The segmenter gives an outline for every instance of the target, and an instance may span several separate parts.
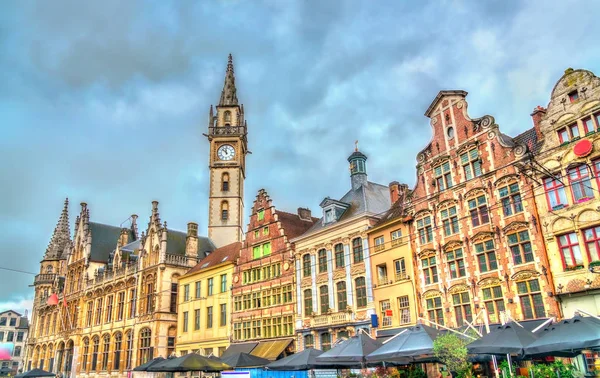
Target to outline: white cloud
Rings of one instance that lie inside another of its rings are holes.
[[[33,298],[22,298],[18,299],[4,301],[0,301],[0,312],[11,310],[15,311],[23,315],[27,312],[30,316],[32,311],[33,303]]]

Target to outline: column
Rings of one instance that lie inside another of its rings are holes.
[[[347,305],[352,307],[354,305],[353,298],[353,282],[351,272],[351,267],[352,263],[350,249],[350,245],[344,244],[345,265],[346,275],[346,283],[347,301]]]
[[[302,321],[303,309],[302,307],[303,301],[301,285],[302,276],[301,265],[301,258],[299,255],[295,262],[296,270],[296,302],[297,308],[296,313],[298,318],[296,320],[296,329],[302,329]],[[306,314],[303,315],[306,316]]]
[[[311,259],[311,267],[312,289],[312,300],[313,312],[317,313],[318,311],[317,295],[316,274],[317,269],[316,260],[316,256],[313,254],[310,255]],[[309,315],[311,314],[306,314]]]
[[[329,309],[335,309],[334,293],[333,272],[334,268],[333,267],[332,250],[330,249],[328,250],[327,251],[327,264],[328,284]]]
[[[371,269],[370,252],[369,247],[368,238],[362,238],[363,250],[365,269],[365,277],[367,296],[367,303],[372,303],[373,301],[372,274]]]

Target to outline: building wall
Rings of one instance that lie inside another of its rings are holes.
[[[600,105],[600,79],[589,71],[568,69],[555,85],[547,109],[541,107],[535,108],[532,117],[543,138],[543,143],[533,163],[528,165],[529,173],[538,179],[535,192],[550,263],[550,269],[554,278],[555,288],[565,317],[570,317],[579,309],[598,315],[600,311],[600,274],[589,272],[590,267],[599,272],[600,258],[596,252],[596,235],[600,236],[600,205],[599,185],[600,161]],[[582,153],[575,152],[587,143],[591,145],[589,149],[584,148]],[[574,136],[572,130],[577,130],[579,137]],[[564,138],[565,129],[569,136]]]
[[[426,318],[452,326],[460,325],[463,319],[471,320],[485,306],[492,322],[498,322],[503,312],[518,320],[558,315],[558,307],[553,294],[553,286],[532,190],[534,182],[518,171],[515,164],[523,158],[528,147],[517,138],[513,139],[501,133],[493,117],[489,116],[471,120],[467,112],[466,91],[442,91],[435,99],[426,115],[431,118],[432,141],[417,157],[417,183],[413,193],[413,249],[417,255],[417,267],[419,271],[418,292],[420,299],[420,313]],[[450,176],[451,184],[437,180],[440,170]],[[520,260],[513,257],[511,246],[519,252]],[[465,153],[467,157],[466,162],[462,160]]]
[[[13,369],[14,371],[23,370],[23,359],[26,354],[26,349],[28,333],[28,323],[27,318],[16,312],[11,310],[0,313],[0,343],[12,343],[13,347],[11,359],[0,361],[0,367]]]
[[[231,328],[231,287],[234,265],[231,261],[184,276],[179,279],[177,345],[177,354],[182,355],[194,352],[207,356],[211,355],[220,356],[230,344]],[[221,317],[221,305],[225,305],[225,317]],[[213,280],[212,293],[209,292],[209,279]],[[209,324],[209,307],[212,312],[212,324]],[[196,311],[199,311],[199,323],[196,323]],[[222,288],[222,276],[225,276],[225,284]],[[199,294],[195,286],[199,284]],[[184,320],[187,313],[187,325]],[[186,292],[190,293],[186,299]]]
[[[233,285],[233,298],[234,305],[232,317],[233,325],[233,342],[244,342],[250,340],[270,340],[295,338],[294,330],[296,295],[294,280],[294,268],[291,244],[288,240],[285,229],[269,196],[264,190],[260,190],[254,203],[246,237],[246,243],[241,252],[238,264],[235,269]],[[258,256],[254,256],[254,249],[263,251],[267,244],[271,254]],[[290,351],[295,351],[295,343],[289,346]],[[259,270],[261,275],[260,279],[254,278]]]

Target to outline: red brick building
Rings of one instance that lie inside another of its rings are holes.
[[[493,117],[488,115],[472,120],[467,113],[466,91],[440,91],[425,114],[429,118],[433,133],[432,141],[417,156],[417,180],[412,199],[413,213],[412,242],[420,275],[417,279],[417,294],[421,316],[435,322],[451,326],[462,326],[467,321],[482,322],[482,317],[476,317],[481,308],[486,307],[490,322],[500,322],[503,312],[518,320],[541,318],[558,314],[557,302],[553,297],[553,286],[532,191],[534,183],[519,173],[515,163],[521,160],[527,152],[537,146],[537,136],[533,128],[514,138],[501,133]]]
[[[300,235],[309,229],[318,219],[312,218],[310,210],[299,208],[297,215],[277,210],[265,190],[260,189],[254,202],[246,235],[246,241],[233,275],[233,310],[232,317],[233,327],[232,344],[226,353],[241,351],[273,360],[296,350],[294,342],[296,294],[294,280],[294,266],[291,239]]]

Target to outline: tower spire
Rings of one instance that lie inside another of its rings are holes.
[[[224,85],[221,95],[219,106],[229,106],[238,105],[238,100],[236,91],[234,70],[232,54],[229,54],[228,61],[225,78]]]
[[[50,241],[43,259],[59,259],[64,251],[68,246],[70,242],[70,230],[68,214],[68,198],[65,198],[64,206],[56,227]]]

